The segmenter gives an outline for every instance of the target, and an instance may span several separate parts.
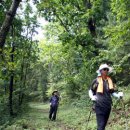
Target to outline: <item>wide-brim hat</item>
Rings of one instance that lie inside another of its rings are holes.
[[[106,64],[101,64],[99,68],[96,72],[99,74],[102,69],[107,68],[109,73],[111,73],[113,69],[113,68],[109,66]]]
[[[59,92],[56,90],[55,89],[52,93],[53,96],[55,92]]]

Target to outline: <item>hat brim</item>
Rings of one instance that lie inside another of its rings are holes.
[[[59,91],[54,91],[53,90],[52,95],[56,92],[57,92]]]
[[[111,73],[113,70],[113,68],[111,67],[105,67],[101,69],[99,69],[95,72],[99,74],[102,69],[107,68],[110,70],[107,72]]]

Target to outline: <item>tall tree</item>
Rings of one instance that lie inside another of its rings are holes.
[[[10,74],[10,78],[9,89],[9,110],[11,117],[13,114],[13,92],[14,88],[13,90],[14,80],[14,74],[13,70]],[[12,43],[12,48],[11,52],[10,57],[11,60],[10,60],[13,65],[14,59],[14,52],[15,50],[14,43]]]
[[[0,30],[0,48],[1,50],[4,46],[6,38],[10,29],[10,27],[14,18],[16,14],[17,8],[18,8],[21,1],[22,0],[13,0],[11,5],[9,11],[7,11],[5,19]]]

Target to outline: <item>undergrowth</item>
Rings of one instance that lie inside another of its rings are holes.
[[[95,130],[96,128],[96,119],[95,112],[93,111],[91,112],[92,104],[92,102],[85,96],[83,96],[79,99],[74,99],[70,101],[70,102],[63,105],[63,103],[59,105],[59,108],[57,114],[57,118],[56,122],[49,121],[48,117],[49,109],[49,103],[43,103],[35,102],[29,103],[29,109],[27,109],[25,113],[20,114],[15,118],[14,118],[12,122],[7,124],[4,130],[25,130],[23,129],[30,130]],[[109,120],[107,125],[106,130],[129,130],[130,128],[130,103],[129,105],[130,95],[129,97],[130,90],[129,88],[125,88],[124,90],[123,88],[124,96],[124,100],[120,100],[113,98],[113,104],[112,109]],[[91,115],[90,116],[90,111],[91,113]]]

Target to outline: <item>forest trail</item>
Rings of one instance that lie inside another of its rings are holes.
[[[49,105],[50,104],[36,103],[30,103],[29,105],[30,107],[29,112],[26,113],[15,122],[16,123],[12,125],[5,129],[6,130],[76,130],[73,128],[71,128],[65,125],[66,124],[62,122],[62,121],[58,119],[58,112],[57,115],[57,120],[55,121],[51,121],[48,119]]]
[[[88,120],[90,109],[85,109],[85,107],[81,109],[78,107],[63,106],[65,107],[60,106],[57,115],[57,120],[55,121],[51,121],[48,119],[49,109],[49,102],[48,104],[36,102],[32,102],[30,103],[29,104],[29,108],[27,112],[18,117],[13,121],[14,123],[9,126],[5,129],[3,130],[95,130],[96,128],[96,119],[95,114],[96,113],[92,112],[88,124]],[[111,130],[109,129],[116,130],[129,130],[130,128],[130,117],[129,112],[130,114],[130,108],[126,109],[125,114],[121,104],[117,104],[119,105],[117,107],[113,107],[112,110],[108,123],[106,130]],[[126,116],[127,114],[127,118],[126,120]],[[117,124],[118,122],[118,126]]]

